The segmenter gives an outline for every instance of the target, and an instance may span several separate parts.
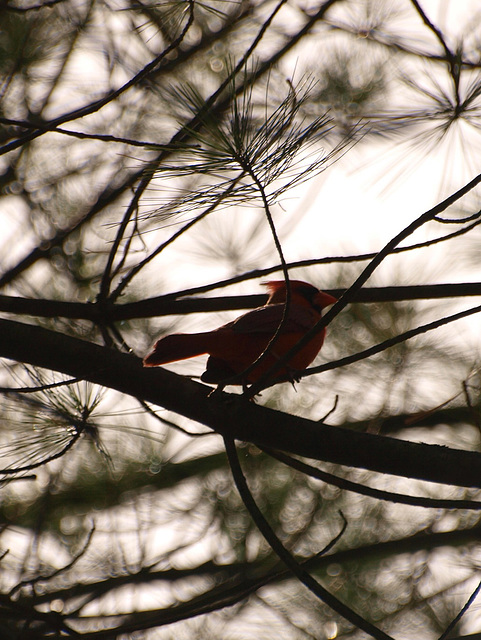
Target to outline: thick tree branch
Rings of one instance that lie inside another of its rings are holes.
[[[159,405],[209,427],[221,435],[314,459],[373,470],[378,472],[467,487],[481,487],[481,453],[457,450],[435,445],[418,444],[366,433],[358,433],[337,427],[330,426],[257,405],[238,396],[221,393],[210,395],[211,388],[159,368],[153,370],[143,368],[139,358],[41,328],[0,319],[0,356],[82,378]]]

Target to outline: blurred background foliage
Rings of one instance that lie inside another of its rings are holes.
[[[326,289],[348,288],[366,264],[364,254],[479,172],[481,95],[480,22],[476,3],[378,0],[331,1],[186,0],[7,0],[0,5],[0,139],[1,293],[9,296],[104,304],[125,303],[201,286],[205,295],[258,293],[257,271],[280,264],[255,178],[262,184],[287,261],[313,260],[290,274]],[[60,375],[4,360],[1,371],[0,452],[2,486],[0,553],[0,629],[7,640],[50,637],[153,638],[360,638],[364,635],[319,601],[285,571],[254,525],[234,487],[220,438],[184,418],[79,380],[71,384]],[[439,638],[460,611],[478,582],[480,521],[476,511],[413,507],[379,500],[314,479],[246,443],[238,448],[254,496],[284,543],[339,598],[395,638]],[[348,428],[478,451],[480,447],[479,327],[472,321],[416,337],[357,363],[305,378],[295,389],[286,383],[262,392],[258,403]],[[479,194],[474,191],[408,241],[426,245],[388,258],[369,281],[370,287],[479,280]],[[407,300],[352,304],[328,327],[328,339],[317,364],[350,355],[465,306],[464,300]],[[36,314],[19,319],[143,355],[159,334],[215,327],[234,316],[225,312],[103,322]],[[321,469],[363,485],[438,498],[476,498],[476,492],[323,464]],[[475,604],[456,626],[457,637],[481,631],[479,607]],[[173,372],[200,376],[204,360],[172,364]],[[428,243],[456,230],[460,235],[442,243]],[[373,201],[389,192],[380,216]],[[362,208],[359,179],[372,205]],[[318,554],[340,536],[324,556]]]

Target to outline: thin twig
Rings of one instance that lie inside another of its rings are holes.
[[[452,621],[438,639],[439,640],[445,640],[456,625],[461,619],[475,600],[478,594],[481,590],[481,581],[471,595],[465,604],[460,611]]]
[[[93,524],[87,535],[84,543],[80,549],[72,558],[68,563],[50,573],[41,575],[37,575],[33,578],[20,581],[13,587],[9,593],[10,598],[14,596],[19,590],[26,586],[32,586],[39,582],[47,582],[71,569],[86,553],[92,541],[95,530],[95,524]]]
[[[14,393],[18,394],[31,393],[48,390],[54,388],[71,385],[79,382],[82,378],[71,378],[71,379],[54,383],[46,384],[37,386],[19,387],[0,387],[0,393]]]

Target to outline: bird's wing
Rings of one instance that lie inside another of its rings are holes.
[[[243,315],[224,327],[230,329],[237,333],[274,333],[281,322],[284,311],[284,304],[275,304],[258,308]],[[305,331],[311,328],[319,318],[308,309],[296,305],[292,305],[289,311],[289,315],[286,323],[283,329],[283,333]]]

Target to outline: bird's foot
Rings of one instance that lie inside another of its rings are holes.
[[[300,382],[302,378],[301,374],[302,372],[296,369],[290,368],[286,368],[286,381],[290,382],[294,389],[295,390],[297,389],[296,388],[295,384]]]

